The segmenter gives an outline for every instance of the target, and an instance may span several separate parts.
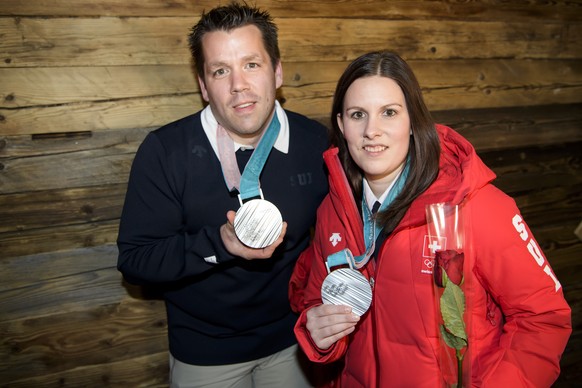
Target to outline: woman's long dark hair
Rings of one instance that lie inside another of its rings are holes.
[[[357,203],[361,203],[363,192],[362,184],[363,172],[355,163],[349,153],[346,141],[337,123],[338,115],[343,115],[343,104],[346,93],[351,84],[357,79],[376,75],[392,79],[399,85],[404,95],[409,115],[412,132],[408,154],[409,172],[408,177],[400,194],[387,209],[378,215],[378,222],[383,225],[383,233],[387,234],[391,233],[401,220],[413,200],[426,190],[437,177],[439,168],[440,142],[430,113],[424,102],[419,84],[411,68],[401,57],[394,53],[386,51],[366,53],[353,61],[346,69],[339,80],[335,92],[332,106],[330,138],[332,145],[339,147],[339,157],[349,181]]]

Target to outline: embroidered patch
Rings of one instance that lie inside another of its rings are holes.
[[[435,258],[435,252],[438,250],[446,250],[446,241],[447,241],[446,237],[430,237],[427,235],[424,236],[423,251],[423,257],[431,258]]]
[[[446,250],[446,237],[432,237],[425,235],[424,237],[422,258],[421,273],[428,274],[432,274],[433,272],[435,252],[438,250]]]

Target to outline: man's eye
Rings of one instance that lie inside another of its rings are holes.
[[[253,69],[257,68],[260,66],[256,63],[250,63],[246,65],[248,66],[246,67]]]
[[[218,69],[213,72],[213,76],[218,77],[222,76],[222,75],[226,74],[226,70],[224,69]]]

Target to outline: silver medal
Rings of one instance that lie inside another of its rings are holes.
[[[280,235],[282,228],[282,217],[277,207],[270,202],[262,199],[253,199],[243,204],[236,213],[234,223],[235,232],[240,241],[244,244],[252,248],[263,248],[272,244]]]
[[[327,304],[342,305],[350,306],[355,314],[361,316],[367,311],[371,304],[372,298],[372,289],[367,279],[359,271],[349,268],[340,268],[329,273],[323,282],[321,291],[323,303]]]

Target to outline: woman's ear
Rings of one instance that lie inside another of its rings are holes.
[[[338,113],[336,117],[338,126],[343,135],[344,132],[343,123],[343,122],[341,113]]]

